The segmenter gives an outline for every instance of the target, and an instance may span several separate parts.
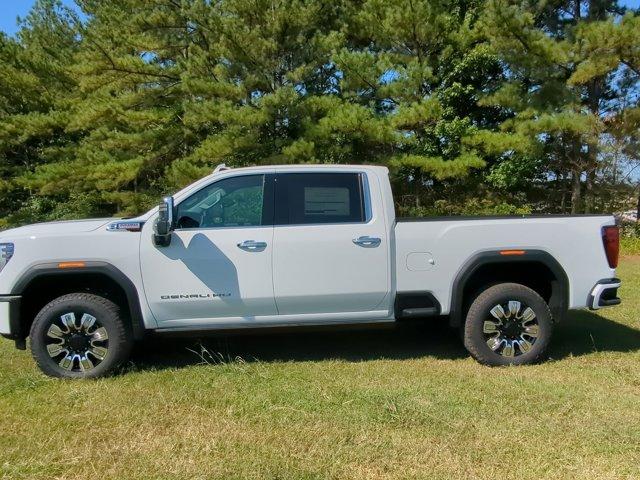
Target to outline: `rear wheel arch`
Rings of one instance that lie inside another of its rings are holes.
[[[32,322],[42,307],[52,300],[63,295],[74,292],[86,292],[105,297],[118,304],[124,314],[125,320],[129,323],[135,339],[142,339],[145,329],[140,304],[140,299],[137,289],[131,280],[121,271],[117,267],[105,262],[84,262],[84,266],[69,268],[59,268],[57,263],[48,263],[36,265],[28,269],[19,279],[12,290],[11,294],[21,296],[19,320],[20,331],[16,336],[23,339],[27,337]]]
[[[522,284],[532,289],[542,296],[548,304],[555,321],[560,321],[564,316],[569,306],[569,281],[565,271],[557,260],[549,253],[545,251],[524,249],[524,255],[504,255],[500,253],[503,249],[480,252],[469,258],[458,272],[453,282],[451,298],[450,321],[451,326],[458,327],[464,323],[466,311],[477,294],[495,284],[508,282]]]

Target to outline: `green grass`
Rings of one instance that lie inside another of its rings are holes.
[[[626,255],[640,255],[640,237],[633,236],[635,237],[621,237],[620,242],[621,252]]]
[[[443,328],[243,336],[209,341],[207,351],[221,354],[215,361],[205,353],[203,362],[190,342],[161,342],[138,352],[124,374],[99,381],[62,381],[45,378],[37,371],[27,352],[15,351],[9,341],[0,342],[0,476],[4,478],[45,479],[146,479],[150,478],[205,479],[319,479],[504,478],[509,479],[572,478],[607,479],[640,478],[640,257],[623,257],[621,264],[623,306],[598,313],[576,312],[557,328],[549,361],[537,366],[495,369],[481,366],[466,356],[455,335]]]

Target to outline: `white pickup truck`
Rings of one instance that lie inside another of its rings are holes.
[[[211,175],[164,199],[160,206],[134,219],[105,219],[37,224],[0,232],[0,333],[24,349],[29,336],[33,357],[44,373],[59,377],[96,377],[109,373],[128,358],[133,342],[150,332],[192,332],[195,336],[211,330],[391,322],[415,319],[426,322],[445,316],[451,325],[461,329],[465,346],[475,359],[487,365],[526,364],[541,359],[549,343],[554,322],[560,321],[568,309],[597,308],[618,304],[616,270],[619,233],[612,216],[396,219],[387,168],[372,166],[304,165],[230,169],[221,166]]]

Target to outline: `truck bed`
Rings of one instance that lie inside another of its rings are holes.
[[[398,218],[395,227],[397,292],[430,291],[442,306],[441,314],[449,313],[452,295],[452,288],[456,276],[470,259],[483,251],[510,250],[539,251],[546,252],[558,260],[570,280],[569,291],[569,308],[580,308],[586,306],[589,293],[595,283],[604,278],[614,276],[615,270],[609,267],[601,238],[602,227],[616,224],[613,216],[593,215],[516,215],[518,216]],[[521,267],[526,270],[526,263]]]

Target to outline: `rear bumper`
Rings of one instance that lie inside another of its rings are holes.
[[[587,301],[587,305],[590,309],[595,310],[605,307],[617,305],[621,303],[621,299],[617,295],[617,289],[620,287],[621,283],[620,279],[616,278],[602,279],[593,287]]]
[[[0,296],[0,335],[6,338],[15,339],[21,338],[23,336],[23,332],[21,331],[19,319],[20,313],[20,306],[21,296]]]

